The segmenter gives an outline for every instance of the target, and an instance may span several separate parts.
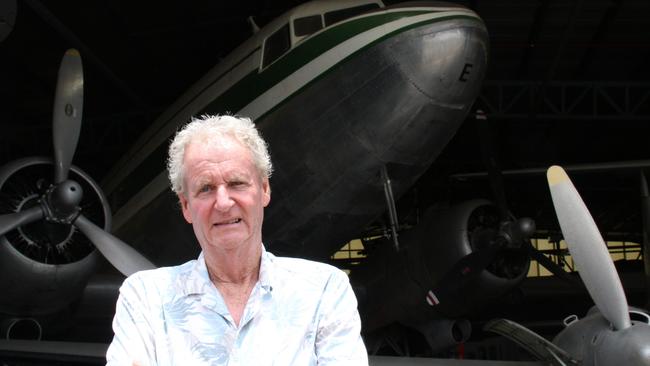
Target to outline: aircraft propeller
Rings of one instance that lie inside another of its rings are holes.
[[[546,173],[553,202],[561,229],[580,276],[596,306],[583,319],[569,318],[565,321],[566,328],[555,337],[552,343],[521,325],[505,319],[492,320],[486,324],[485,329],[504,335],[525,348],[539,358],[555,365],[595,365],[604,366],[615,365],[646,366],[650,365],[650,315],[642,311],[629,308],[621,282],[606,245],[591,215],[565,171],[560,166],[551,166]],[[639,319],[632,319],[630,313],[640,315]]]
[[[80,184],[68,178],[80,133],[83,104],[83,74],[81,58],[77,50],[71,49],[65,53],[59,69],[53,113],[54,177],[53,182],[38,199],[37,204],[10,214],[0,215],[0,236],[14,229],[43,219],[52,223],[73,225],[86,235],[99,251],[114,267],[127,276],[139,270],[155,268],[153,264],[131,247],[96,225],[83,215],[79,206],[83,196],[83,190]]]
[[[499,211],[500,220],[499,241],[509,243],[503,247],[525,251],[527,255],[536,259],[537,256],[542,256],[541,262],[547,258],[533,247],[530,243],[530,237],[535,233],[535,222],[530,218],[524,218],[516,219],[510,211],[508,207],[502,174],[498,162],[496,151],[494,145],[494,139],[492,127],[489,123],[486,115],[483,110],[476,110],[475,118],[480,139],[480,143],[483,162],[487,169],[489,182],[495,203]],[[486,255],[493,255],[491,252]],[[545,262],[553,262],[549,260]]]
[[[53,111],[53,140],[55,164],[54,183],[59,184],[67,179],[72,160],[76,150],[81,127],[83,107],[83,72],[80,54],[75,50],[68,50],[64,56],[60,65]]]
[[[621,282],[608,250],[596,225],[582,199],[564,170],[558,166],[553,166],[548,169],[547,178],[553,202],[561,229],[570,252],[579,270],[579,274],[586,286],[589,293],[600,311],[614,326],[618,330],[630,327],[630,318],[628,312],[628,306]]]
[[[501,221],[504,223],[512,222],[514,219],[508,207],[502,174],[495,151],[493,132],[484,112],[480,109],[476,111],[476,120],[479,134],[481,137],[481,149],[484,162],[488,172],[488,178],[495,202],[500,211]],[[532,233],[521,243],[522,249],[526,250],[529,257],[535,260],[552,273],[559,278],[575,286],[580,286],[578,282],[561,267],[532,245],[528,238],[534,233]],[[529,219],[534,226],[533,219]]]

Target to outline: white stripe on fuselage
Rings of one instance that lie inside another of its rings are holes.
[[[367,45],[399,29],[438,18],[457,15],[467,15],[472,13],[465,11],[455,11],[429,13],[401,18],[392,22],[376,27],[352,37],[329,50],[303,66],[255,99],[237,113],[249,117],[254,120],[260,117],[323,73]],[[417,8],[413,9],[409,8],[409,11],[417,11]]]

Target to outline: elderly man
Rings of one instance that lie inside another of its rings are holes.
[[[115,336],[106,354],[109,365],[368,365],[367,355],[360,333],[360,323],[355,296],[344,273],[329,265],[293,258],[279,258],[264,250],[261,232],[264,210],[272,198],[269,180],[272,168],[266,145],[249,119],[229,116],[207,116],[191,122],[177,133],[169,148],[168,168],[172,189],[178,196],[185,220],[191,224],[202,251],[198,259],[178,266],[140,272],[129,277],[121,287],[113,325]]]

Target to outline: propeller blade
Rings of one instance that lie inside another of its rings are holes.
[[[557,277],[577,287],[584,289],[584,288],[578,279],[573,277],[568,273],[560,266],[554,262],[548,257],[544,254],[538,250],[529,243],[526,244],[526,246],[532,259],[534,259],[542,266],[548,270],[552,273]]]
[[[152,263],[130,246],[120,240],[97,226],[82,215],[79,215],[74,223],[91,241],[107,260],[124,275],[128,276],[138,271],[157,268]]]
[[[547,172],[548,182],[559,223],[570,252],[579,270],[580,275],[597,307],[606,319],[610,321],[618,331],[630,327],[630,318],[628,312],[628,306],[623,288],[609,252],[597,227],[582,199],[564,170],[558,166],[551,166]]]
[[[499,210],[501,222],[510,220],[510,212],[508,209],[503,178],[501,170],[498,163],[496,151],[494,144],[493,128],[488,122],[487,117],[483,111],[479,109],[476,112],[475,118],[478,125],[483,162],[487,169],[489,182],[493,193],[495,202]]]
[[[43,218],[44,214],[40,206],[35,206],[25,210],[11,214],[7,214],[0,216],[0,235],[3,235],[13,229],[19,226],[25,225]]]
[[[641,170],[640,175],[641,203],[642,221],[643,252],[643,258],[646,286],[646,309],[650,303],[650,195],[647,180],[645,176],[645,172]]]
[[[79,52],[74,49],[69,49],[64,55],[59,69],[53,113],[53,137],[55,168],[55,183],[61,183],[67,179],[72,160],[76,149],[81,127],[83,104],[83,74],[81,58]]]

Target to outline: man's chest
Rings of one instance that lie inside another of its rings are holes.
[[[160,364],[225,365],[289,365],[293,364],[308,365],[315,364],[315,356],[314,352],[318,320],[317,307],[306,304],[297,307],[275,304],[271,300],[246,307],[238,328],[230,315],[205,306],[201,302],[170,307],[164,314],[159,335],[156,339],[157,358]]]

